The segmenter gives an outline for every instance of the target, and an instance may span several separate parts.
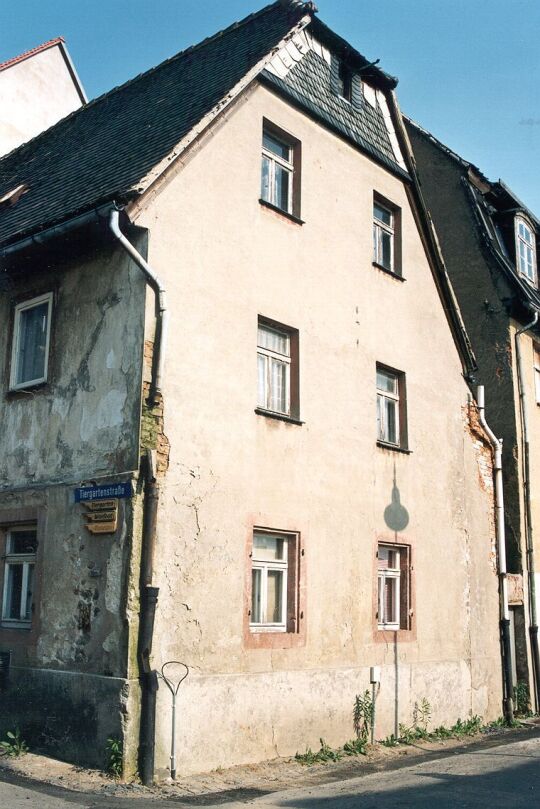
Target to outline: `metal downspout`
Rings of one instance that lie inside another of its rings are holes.
[[[155,475],[153,452],[148,449],[145,468],[145,499],[144,504],[140,575],[140,610],[138,648],[137,652],[141,689],[141,711],[139,737],[139,774],[144,785],[151,785],[154,780],[155,742],[155,723],[158,682],[158,673],[151,668],[151,659],[155,614],[159,592],[159,588],[152,586],[154,552],[157,529],[157,513],[159,498],[159,488]]]
[[[530,454],[526,387],[524,381],[523,362],[519,337],[537,324],[539,313],[535,310],[533,319],[522,328],[516,331],[515,336],[516,358],[522,434],[525,519],[526,550],[529,597],[529,631],[533,664],[534,685],[536,712],[540,711],[540,656],[538,638],[538,629],[536,595],[534,543],[532,526],[531,503],[530,470]]]
[[[510,724],[513,720],[513,705],[512,696],[513,692],[512,671],[512,649],[510,637],[510,621],[508,599],[504,505],[502,466],[502,440],[497,438],[487,423],[485,417],[484,394],[484,386],[477,386],[477,403],[479,420],[489,438],[492,446],[494,458],[496,533],[497,539],[500,611],[500,623],[505,691],[504,702],[504,716]]]
[[[145,475],[143,525],[140,570],[140,604],[138,650],[138,660],[141,689],[141,711],[139,737],[139,774],[144,785],[150,785],[154,782],[155,756],[155,728],[158,674],[151,666],[151,659],[155,614],[159,592],[159,588],[153,586],[154,553],[157,529],[157,515],[159,499],[159,486],[156,479],[156,472],[153,453],[148,449],[144,471]],[[119,225],[119,209],[110,211],[109,226],[115,238],[143,272],[156,297],[156,324],[149,403],[153,405],[162,394],[162,384],[168,316],[165,288],[155,272],[121,231]]]
[[[166,290],[160,279],[150,266],[122,232],[119,226],[119,209],[111,210],[109,218],[109,225],[110,229],[123,248],[132,258],[145,275],[148,283],[152,288],[156,296],[156,329],[154,343],[152,379],[149,398],[151,404],[155,404],[156,394],[162,394],[162,386],[165,350],[168,326],[168,310],[166,304]]]

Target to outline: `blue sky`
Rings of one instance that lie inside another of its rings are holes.
[[[540,45],[540,0],[349,0],[318,0],[319,17],[370,59],[380,58],[383,69],[399,78],[398,96],[402,109],[465,158],[476,164],[490,179],[502,178],[533,211],[540,216]],[[49,0],[0,0],[0,62],[58,35],[63,35],[89,97],[95,97],[264,5],[254,0]]]

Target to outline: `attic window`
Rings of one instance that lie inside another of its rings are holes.
[[[515,220],[516,258],[516,263],[519,274],[535,285],[536,283],[536,254],[535,235],[534,231],[528,223],[523,218],[518,216]]]
[[[19,200],[22,195],[28,191],[28,186],[21,184],[0,197],[0,206],[11,206],[15,204]]]
[[[337,84],[338,94],[350,103],[352,100],[352,71],[340,60],[338,72],[338,86]]]

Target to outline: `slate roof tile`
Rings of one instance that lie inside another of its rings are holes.
[[[333,93],[331,88],[330,67],[326,61],[314,51],[310,51],[306,56],[291,69],[283,80],[265,69],[263,76],[265,81],[330,127],[339,132],[369,154],[392,170],[404,175],[405,173],[397,164],[380,107],[374,108],[365,100],[359,109]]]

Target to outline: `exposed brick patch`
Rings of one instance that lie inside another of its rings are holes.
[[[471,401],[468,406],[463,408],[464,416],[464,428],[472,440],[478,465],[478,476],[481,489],[489,494],[491,506],[489,516],[491,539],[490,561],[493,572],[497,573],[496,527],[494,478],[492,445],[485,431],[480,422],[478,408],[475,402]]]
[[[151,373],[153,352],[153,341],[145,341],[144,348],[143,373],[143,401],[141,419],[141,452],[147,449],[156,450],[157,458],[157,474],[163,474],[167,471],[169,464],[170,443],[164,432],[164,410],[163,399],[160,394],[156,395],[156,401],[151,407],[148,402],[150,390]]]
[[[477,404],[471,401],[468,406],[464,408],[465,423],[465,427],[472,438],[475,449],[478,464],[480,485],[483,490],[488,492],[493,493],[494,489],[493,466],[493,460],[491,443],[484,429],[480,422]]]

